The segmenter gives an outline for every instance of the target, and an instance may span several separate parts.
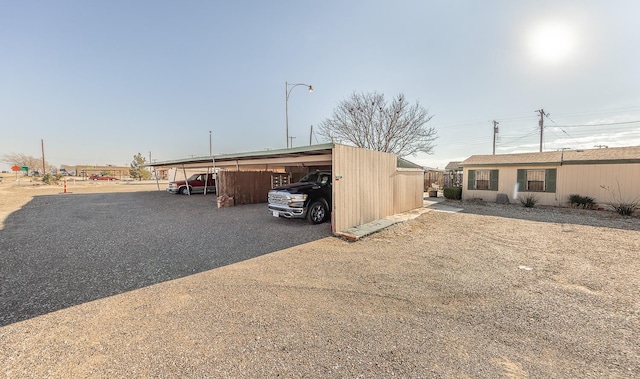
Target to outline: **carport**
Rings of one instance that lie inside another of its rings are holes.
[[[332,196],[332,231],[338,232],[398,213],[421,207],[423,203],[423,182],[424,172],[422,168],[393,154],[338,144],[325,144],[285,149],[189,158],[169,161],[153,162],[147,166],[159,169],[176,168],[182,170],[191,169],[214,170],[218,175],[218,194],[234,197],[237,204],[266,203],[268,190],[282,183],[294,182],[308,172],[318,169],[331,170],[333,175]]]

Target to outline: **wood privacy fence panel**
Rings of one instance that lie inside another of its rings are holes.
[[[397,159],[393,154],[357,148],[336,144],[333,151],[333,202],[332,206],[333,230],[337,232],[391,215],[394,210],[394,186],[393,177],[396,171]]]
[[[423,181],[424,173],[420,170],[415,171],[397,171],[394,176],[394,213],[398,213],[421,207],[423,206]]]
[[[220,195],[227,195],[233,197],[235,205],[262,203],[266,203],[268,199],[268,192],[271,188],[271,171],[256,172],[252,171],[222,171],[218,173],[218,183]]]

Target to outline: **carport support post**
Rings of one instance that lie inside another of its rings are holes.
[[[207,175],[205,179],[204,188],[204,195],[208,194],[207,193],[207,188],[208,190],[207,186],[210,173],[209,168],[207,168]]]
[[[186,172],[186,170],[184,165],[183,163],[182,169],[183,167],[183,172],[185,179],[186,186],[187,190],[187,194],[190,195],[190,191],[189,187],[188,178]]]
[[[209,131],[209,144],[210,156],[212,160],[212,172],[209,177],[209,168],[207,168],[207,179],[205,182],[205,188],[204,192],[206,196],[207,192],[207,186],[208,180],[209,178],[213,178],[215,177],[215,186],[215,194],[217,197],[218,193],[218,189],[217,176],[215,176],[215,162],[215,158],[212,153],[212,131]]]
[[[212,174],[215,179],[214,183],[215,187],[215,195],[218,196],[219,192],[218,180],[215,168],[216,168],[215,163],[215,157],[212,155],[211,154],[212,160],[213,172]]]
[[[158,191],[160,191],[159,180],[157,171],[155,167],[152,169],[154,170],[154,174],[156,181]]]

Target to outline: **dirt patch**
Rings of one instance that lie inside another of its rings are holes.
[[[31,200],[34,196],[47,195],[52,195],[71,196],[75,194],[98,193],[124,192],[147,191],[165,190],[167,186],[167,182],[143,181],[101,182],[78,179],[71,179],[54,184],[48,185],[38,181],[32,181],[27,178],[21,178],[16,182],[15,177],[5,176],[0,184],[0,230],[4,229],[4,222],[11,213],[19,209]]]
[[[480,208],[474,213],[428,213],[353,243],[328,238],[254,259],[55,312],[0,328],[0,370],[7,377],[313,377],[634,377],[640,370],[640,304],[638,300],[640,232],[614,224],[596,226],[573,222],[579,216],[550,211],[542,220],[528,220],[534,213],[513,206],[508,216],[476,214],[498,208]]]

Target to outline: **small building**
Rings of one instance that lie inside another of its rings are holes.
[[[463,174],[463,170],[460,165],[460,161],[450,161],[445,167],[445,172],[443,180],[444,187],[462,187]]]
[[[330,143],[321,145],[307,146],[285,149],[191,158],[151,163],[147,165],[156,169],[168,169],[175,168],[179,170],[196,169],[217,172],[219,194],[241,199],[237,204],[246,204],[266,202],[269,189],[286,177],[288,181],[295,181],[307,173],[316,170],[331,170],[333,175],[331,220],[333,232],[340,232],[352,227],[423,206],[423,188],[424,172],[422,167],[392,154],[338,144]]]
[[[597,203],[605,204],[617,201],[631,201],[640,199],[640,146],[614,148],[577,150],[565,150],[549,152],[491,155],[473,155],[459,164],[463,167],[463,199],[480,198],[486,201],[495,202],[498,194],[506,194],[510,202],[514,202],[526,195],[534,195],[540,205],[567,206],[569,196],[574,194],[593,197]]]
[[[431,188],[436,190],[442,188],[443,184],[444,171],[436,168],[426,167],[422,167],[425,171],[424,180],[424,188],[423,186],[425,192]]]
[[[124,177],[130,176],[129,175],[130,166],[101,165],[61,165],[60,168],[76,176],[86,178],[92,175],[107,175],[116,176],[121,179]]]

